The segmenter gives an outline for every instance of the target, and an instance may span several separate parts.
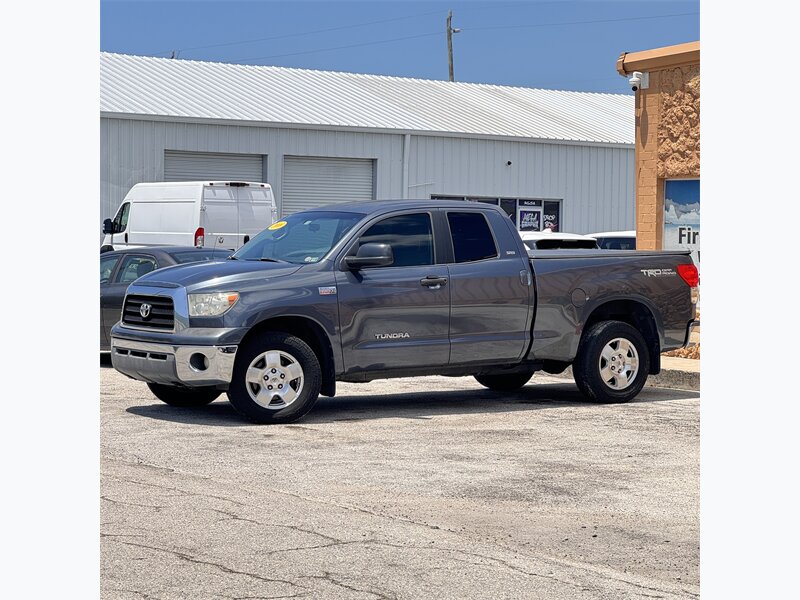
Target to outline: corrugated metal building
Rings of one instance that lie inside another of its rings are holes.
[[[499,203],[522,227],[537,229],[550,224],[563,231],[582,232],[634,228],[634,97],[622,95],[558,91],[261,66],[248,66],[100,53],[101,162],[101,217],[112,217],[127,191],[137,182],[206,179],[260,181],[272,184],[282,215],[329,202],[395,198],[459,198]]]

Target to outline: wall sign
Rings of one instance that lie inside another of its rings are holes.
[[[665,204],[663,245],[663,249],[688,249],[692,251],[692,257],[696,264],[700,264],[700,179],[691,180],[667,180],[665,183],[664,206]]]

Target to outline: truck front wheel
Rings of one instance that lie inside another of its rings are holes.
[[[479,375],[475,376],[476,381],[482,385],[494,391],[499,391],[508,392],[515,391],[523,387],[531,378],[534,373],[518,373],[516,374],[492,375]]]
[[[151,383],[147,383],[149,389],[158,399],[171,406],[188,408],[204,406],[214,401],[222,392],[212,388],[187,389],[174,386]]]
[[[302,339],[286,333],[271,332],[253,338],[238,349],[233,371],[233,376],[227,394],[232,406],[247,419],[259,423],[288,423],[298,420],[310,410],[318,398],[321,384],[321,369],[316,354]]]
[[[627,323],[611,320],[597,323],[586,331],[580,345],[576,359],[573,365],[573,372],[576,383],[583,394],[591,401],[602,403],[617,403],[626,402],[634,398],[643,388],[649,369],[649,355],[645,340],[639,331]]]

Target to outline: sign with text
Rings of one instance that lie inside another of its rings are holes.
[[[693,261],[699,266],[700,260],[700,179],[692,180],[666,180],[665,185],[665,202],[663,246],[664,250],[677,249],[691,249]]]

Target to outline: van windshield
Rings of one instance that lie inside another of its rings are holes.
[[[321,211],[308,211],[293,214],[271,225],[239,249],[231,258],[241,260],[261,260],[286,262],[298,264],[315,263],[322,259],[349,230],[366,215],[357,213]]]

